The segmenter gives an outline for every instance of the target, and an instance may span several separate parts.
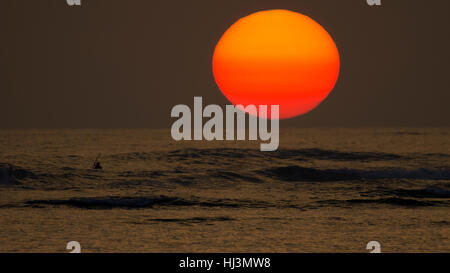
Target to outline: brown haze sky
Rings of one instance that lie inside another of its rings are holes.
[[[203,96],[204,104],[228,104],[216,86],[211,71],[212,53],[217,42],[226,29],[238,19],[255,11],[278,8],[290,9],[309,16],[321,24],[333,37],[341,53],[341,74],[335,89],[319,107],[306,115],[282,122],[283,126],[300,127],[330,126],[334,127],[373,126],[450,126],[449,64],[450,58],[449,18],[450,0],[417,1],[407,0],[382,0],[383,7],[369,7],[364,0],[203,0],[156,1],[144,0],[82,0],[82,7],[69,7],[64,0],[3,0],[0,9],[0,107],[0,128],[165,128],[171,126],[170,110],[176,104],[193,105],[193,96]]]

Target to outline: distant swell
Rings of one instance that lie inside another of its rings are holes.
[[[416,198],[450,198],[450,190],[443,189],[439,188],[427,188],[425,189],[410,190],[404,189],[393,190],[392,193],[398,196]]]
[[[346,207],[356,205],[389,205],[407,207],[418,207],[441,206],[445,206],[449,205],[448,202],[443,201],[439,200],[418,200],[409,198],[389,197],[384,198],[366,199],[333,200],[329,200],[319,201],[317,203],[321,205],[337,207],[342,206]]]
[[[312,168],[307,168],[296,166],[288,166],[286,167],[282,167],[272,168],[265,170],[261,171],[260,173],[276,178],[280,179],[284,181],[310,181],[314,182],[327,181],[332,181],[353,180],[361,178],[355,174],[349,172],[345,172],[338,170],[320,170]]]
[[[214,222],[233,221],[234,219],[227,217],[194,217],[192,218],[157,218],[149,219],[146,221],[152,222],[173,223],[181,223],[188,224],[193,223]]]
[[[390,178],[391,179],[411,179],[434,180],[450,180],[450,169],[427,169],[423,168],[410,170],[406,169],[394,168],[389,169],[365,170],[353,170],[353,172],[363,178],[374,179]]]
[[[316,149],[281,149],[271,153],[261,153],[257,150],[253,149],[239,149],[223,148],[221,149],[192,149],[176,150],[169,153],[167,158],[175,159],[182,161],[197,159],[207,158],[208,160],[212,158],[235,158],[239,159],[248,158],[261,158],[263,157],[279,159],[304,160],[313,159],[343,161],[376,161],[395,160],[403,158],[402,156],[394,154],[373,152],[344,152],[332,150]],[[135,158],[146,158],[140,154],[129,154],[128,156]]]
[[[281,167],[266,169],[257,172],[268,176],[285,181],[309,181],[313,182],[328,181],[360,180],[365,179],[411,179],[434,180],[450,180],[450,170],[446,169],[442,170],[422,169],[411,170],[394,168],[390,169],[361,170],[355,169],[327,169],[323,170],[312,168],[308,168],[297,166],[288,166],[284,167]]]
[[[348,203],[359,204],[383,204],[394,205],[410,207],[429,206],[433,206],[443,204],[443,202],[439,201],[425,201],[412,199],[400,198],[390,197],[392,198],[367,199],[355,199],[347,200]]]

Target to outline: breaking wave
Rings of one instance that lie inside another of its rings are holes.
[[[19,180],[21,180],[27,178],[36,178],[36,175],[30,171],[27,170],[14,165],[8,164],[0,163],[0,185],[9,185],[20,184]]]

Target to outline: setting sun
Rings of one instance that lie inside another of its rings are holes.
[[[241,19],[231,26],[221,38],[216,47],[213,58],[213,71],[216,82],[223,93],[234,105],[280,105],[280,119],[290,118],[304,114],[312,110],[322,102],[333,88],[338,78],[340,63],[338,50],[332,38],[323,27],[310,18],[299,13],[286,10],[271,10],[254,13]]]

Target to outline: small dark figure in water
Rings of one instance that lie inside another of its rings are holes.
[[[93,169],[102,169],[102,167],[99,161],[95,161],[97,162],[94,162],[93,167]]]
[[[100,157],[101,157],[101,153],[99,153],[93,164],[93,169],[102,169],[102,167],[99,161]]]

